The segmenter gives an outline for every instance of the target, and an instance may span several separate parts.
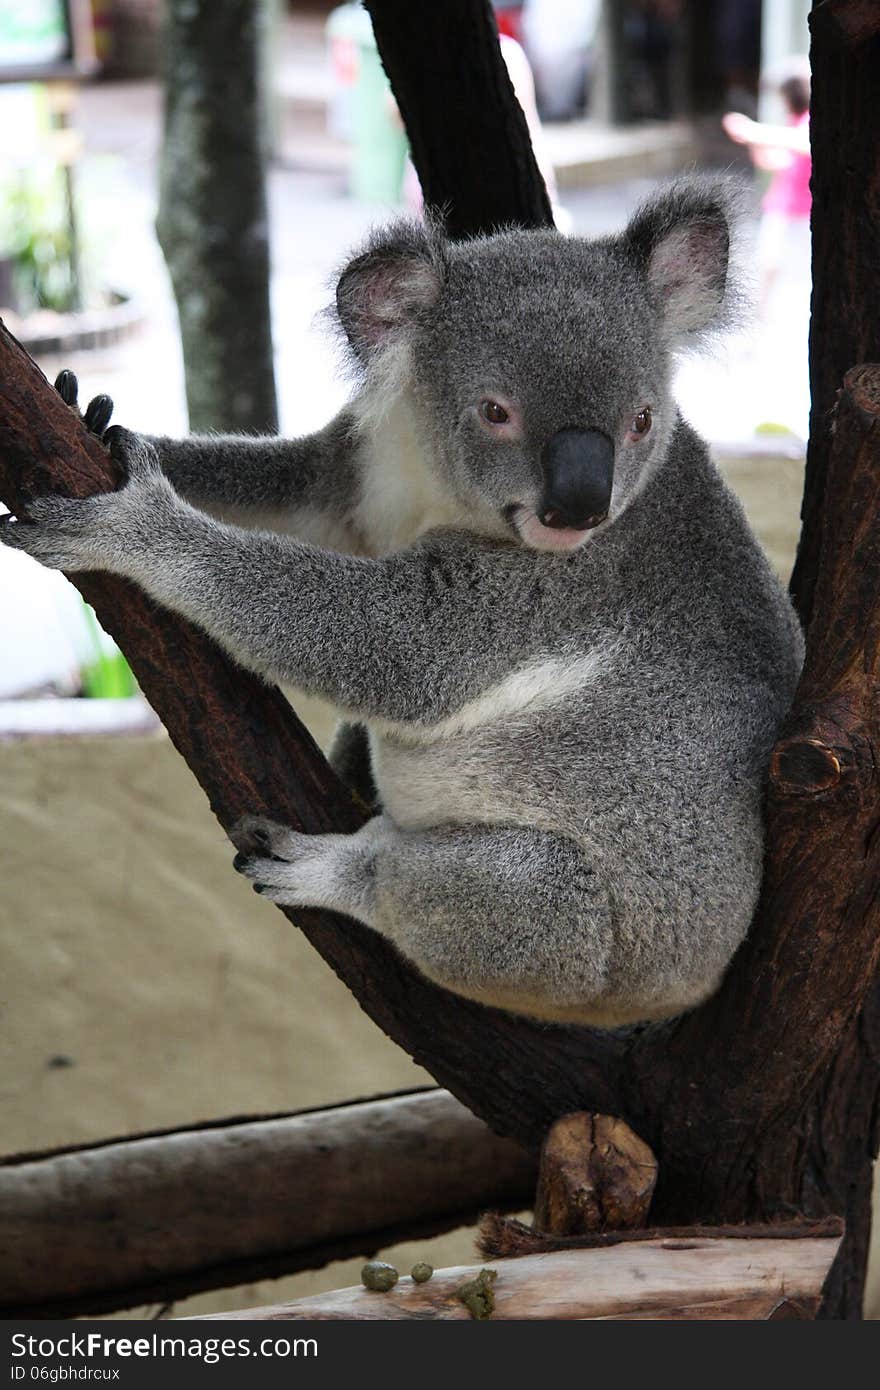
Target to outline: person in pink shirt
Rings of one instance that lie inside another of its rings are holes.
[[[809,130],[809,77],[798,72],[782,82],[779,90],[788,111],[787,124],[779,125],[757,122],[740,113],[730,112],[721,119],[727,135],[737,143],[748,145],[754,165],[773,174],[763,200],[758,252],[762,275],[762,308],[766,311],[769,297],[783,262],[788,258],[806,256],[809,265],[809,237],[811,160]]]

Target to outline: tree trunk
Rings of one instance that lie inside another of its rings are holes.
[[[755,926],[714,999],[675,1023],[619,1034],[541,1025],[466,1001],[427,983],[376,934],[325,912],[289,913],[378,1024],[493,1128],[536,1147],[557,1117],[581,1109],[621,1117],[652,1147],[660,1166],[652,1220],[674,1224],[776,1219],[795,1212],[846,1214],[847,1235],[825,1308],[833,1316],[859,1316],[867,1237],[871,1160],[877,1146],[879,1010],[876,1006],[880,900],[877,769],[880,764],[880,564],[875,529],[880,503],[880,367],[849,374],[839,405],[822,506],[808,507],[801,573],[815,556],[813,613],[805,672],[792,716],[773,761],[769,798],[765,887]],[[149,604],[133,587],[109,576],[75,577],[131,661],[142,686],[227,826],[244,811],[267,814],[309,831],[353,830],[363,819],[281,697],[235,666],[194,629]],[[109,485],[111,465],[7,336],[0,338],[0,496],[15,508],[48,489],[81,494]],[[844,78],[824,52],[838,37],[824,13],[814,17],[816,182],[820,190],[842,146],[865,139],[878,149],[876,104],[866,104],[853,124],[838,127],[832,84]],[[850,240],[827,233],[832,246],[849,246],[852,293],[864,303],[876,303],[875,254],[866,244],[880,209],[876,182],[852,190],[849,207],[818,206],[817,217],[856,219]],[[399,15],[401,0],[370,0],[384,60],[391,75],[408,68],[411,27],[383,22]],[[459,118],[475,142],[519,138],[513,114],[501,135],[485,133],[481,86],[461,78]],[[456,62],[476,74],[496,60],[462,48],[463,35],[451,26],[436,38],[438,71]],[[426,79],[424,107],[418,90],[410,91],[406,116],[439,134],[448,128],[449,109]],[[491,32],[485,0],[457,0],[457,14],[471,16],[468,42],[489,44]],[[493,195],[492,219],[525,219],[520,183],[512,174],[507,202],[500,184]],[[463,186],[457,212],[461,231],[487,230],[466,217],[482,214],[482,192]],[[537,180],[533,163],[521,150],[512,164]],[[876,36],[867,37],[869,64],[877,65]],[[831,422],[815,414],[814,442]],[[413,142],[417,160],[434,144]],[[492,100],[513,101],[512,94],[499,88]],[[420,169],[424,187],[432,189],[430,170]],[[850,6],[820,6],[839,15]],[[824,350],[814,334],[814,360]]]
[[[191,431],[276,432],[278,425],[270,319],[268,222],[265,188],[265,108],[261,88],[263,26],[269,22],[267,0],[226,0],[221,4],[198,0],[168,0],[164,37],[165,123],[161,160],[158,235],[169,268],[179,313]]]
[[[811,100],[813,288],[810,341],[811,424],[803,508],[804,527],[792,581],[792,592],[805,625],[810,618],[821,534],[821,518],[831,438],[827,423],[845,372],[858,363],[880,361],[880,315],[877,308],[880,283],[880,115],[877,98],[877,75],[880,58],[880,7],[860,0],[815,0],[810,17],[812,84]]]

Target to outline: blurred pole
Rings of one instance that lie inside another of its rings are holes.
[[[265,156],[270,164],[277,156],[281,131],[282,103],[277,78],[283,39],[283,25],[286,12],[285,0],[262,0],[265,11],[260,26],[259,85],[263,111]]]
[[[617,0],[603,0],[599,22],[597,26],[594,74],[590,99],[590,117],[605,125],[619,125],[627,123],[630,117],[626,86],[624,43],[624,6]]]
[[[270,18],[270,0],[166,0],[163,52],[165,116],[157,232],[168,265],[179,314],[191,430],[276,432],[278,426],[269,302],[269,250],[265,179],[266,153],[263,31]]]

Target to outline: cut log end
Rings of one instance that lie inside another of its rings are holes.
[[[650,1148],[620,1118],[578,1112],[561,1117],[550,1129],[541,1154],[534,1215],[535,1229],[557,1235],[572,1235],[600,1230],[634,1228],[645,1224],[657,1177],[657,1162]]]

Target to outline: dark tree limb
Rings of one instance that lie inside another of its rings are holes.
[[[404,121],[427,207],[442,210],[447,231],[454,238],[490,231],[508,225],[551,226],[553,219],[546,190],[531,149],[526,122],[499,49],[495,21],[490,5],[482,0],[444,0],[444,4],[415,4],[410,0],[366,0],[383,63]]]
[[[265,185],[266,147],[261,82],[263,27],[269,21],[267,0],[223,0],[223,4],[194,4],[189,0],[167,0],[163,40],[165,106],[157,231],[175,292],[182,340],[190,430],[273,433],[278,429],[269,299],[269,244]]]
[[[810,14],[812,83],[811,99],[813,288],[810,333],[811,425],[802,516],[804,525],[791,590],[805,625],[809,621],[818,563],[822,511],[831,441],[828,422],[843,376],[855,363],[880,361],[880,313],[876,312],[880,282],[880,112],[877,100],[877,74],[880,63],[880,9],[873,0],[817,0]]]
[[[503,1201],[514,1208],[528,1203],[535,1173],[534,1160],[520,1146],[496,1136],[445,1091],[428,1090],[285,1116],[229,1121],[0,1161],[0,1248],[15,1255],[0,1264],[0,1318],[69,1317],[182,1298],[198,1291],[316,1268],[334,1259],[370,1254],[399,1240],[426,1237],[473,1221],[488,1202]]]

